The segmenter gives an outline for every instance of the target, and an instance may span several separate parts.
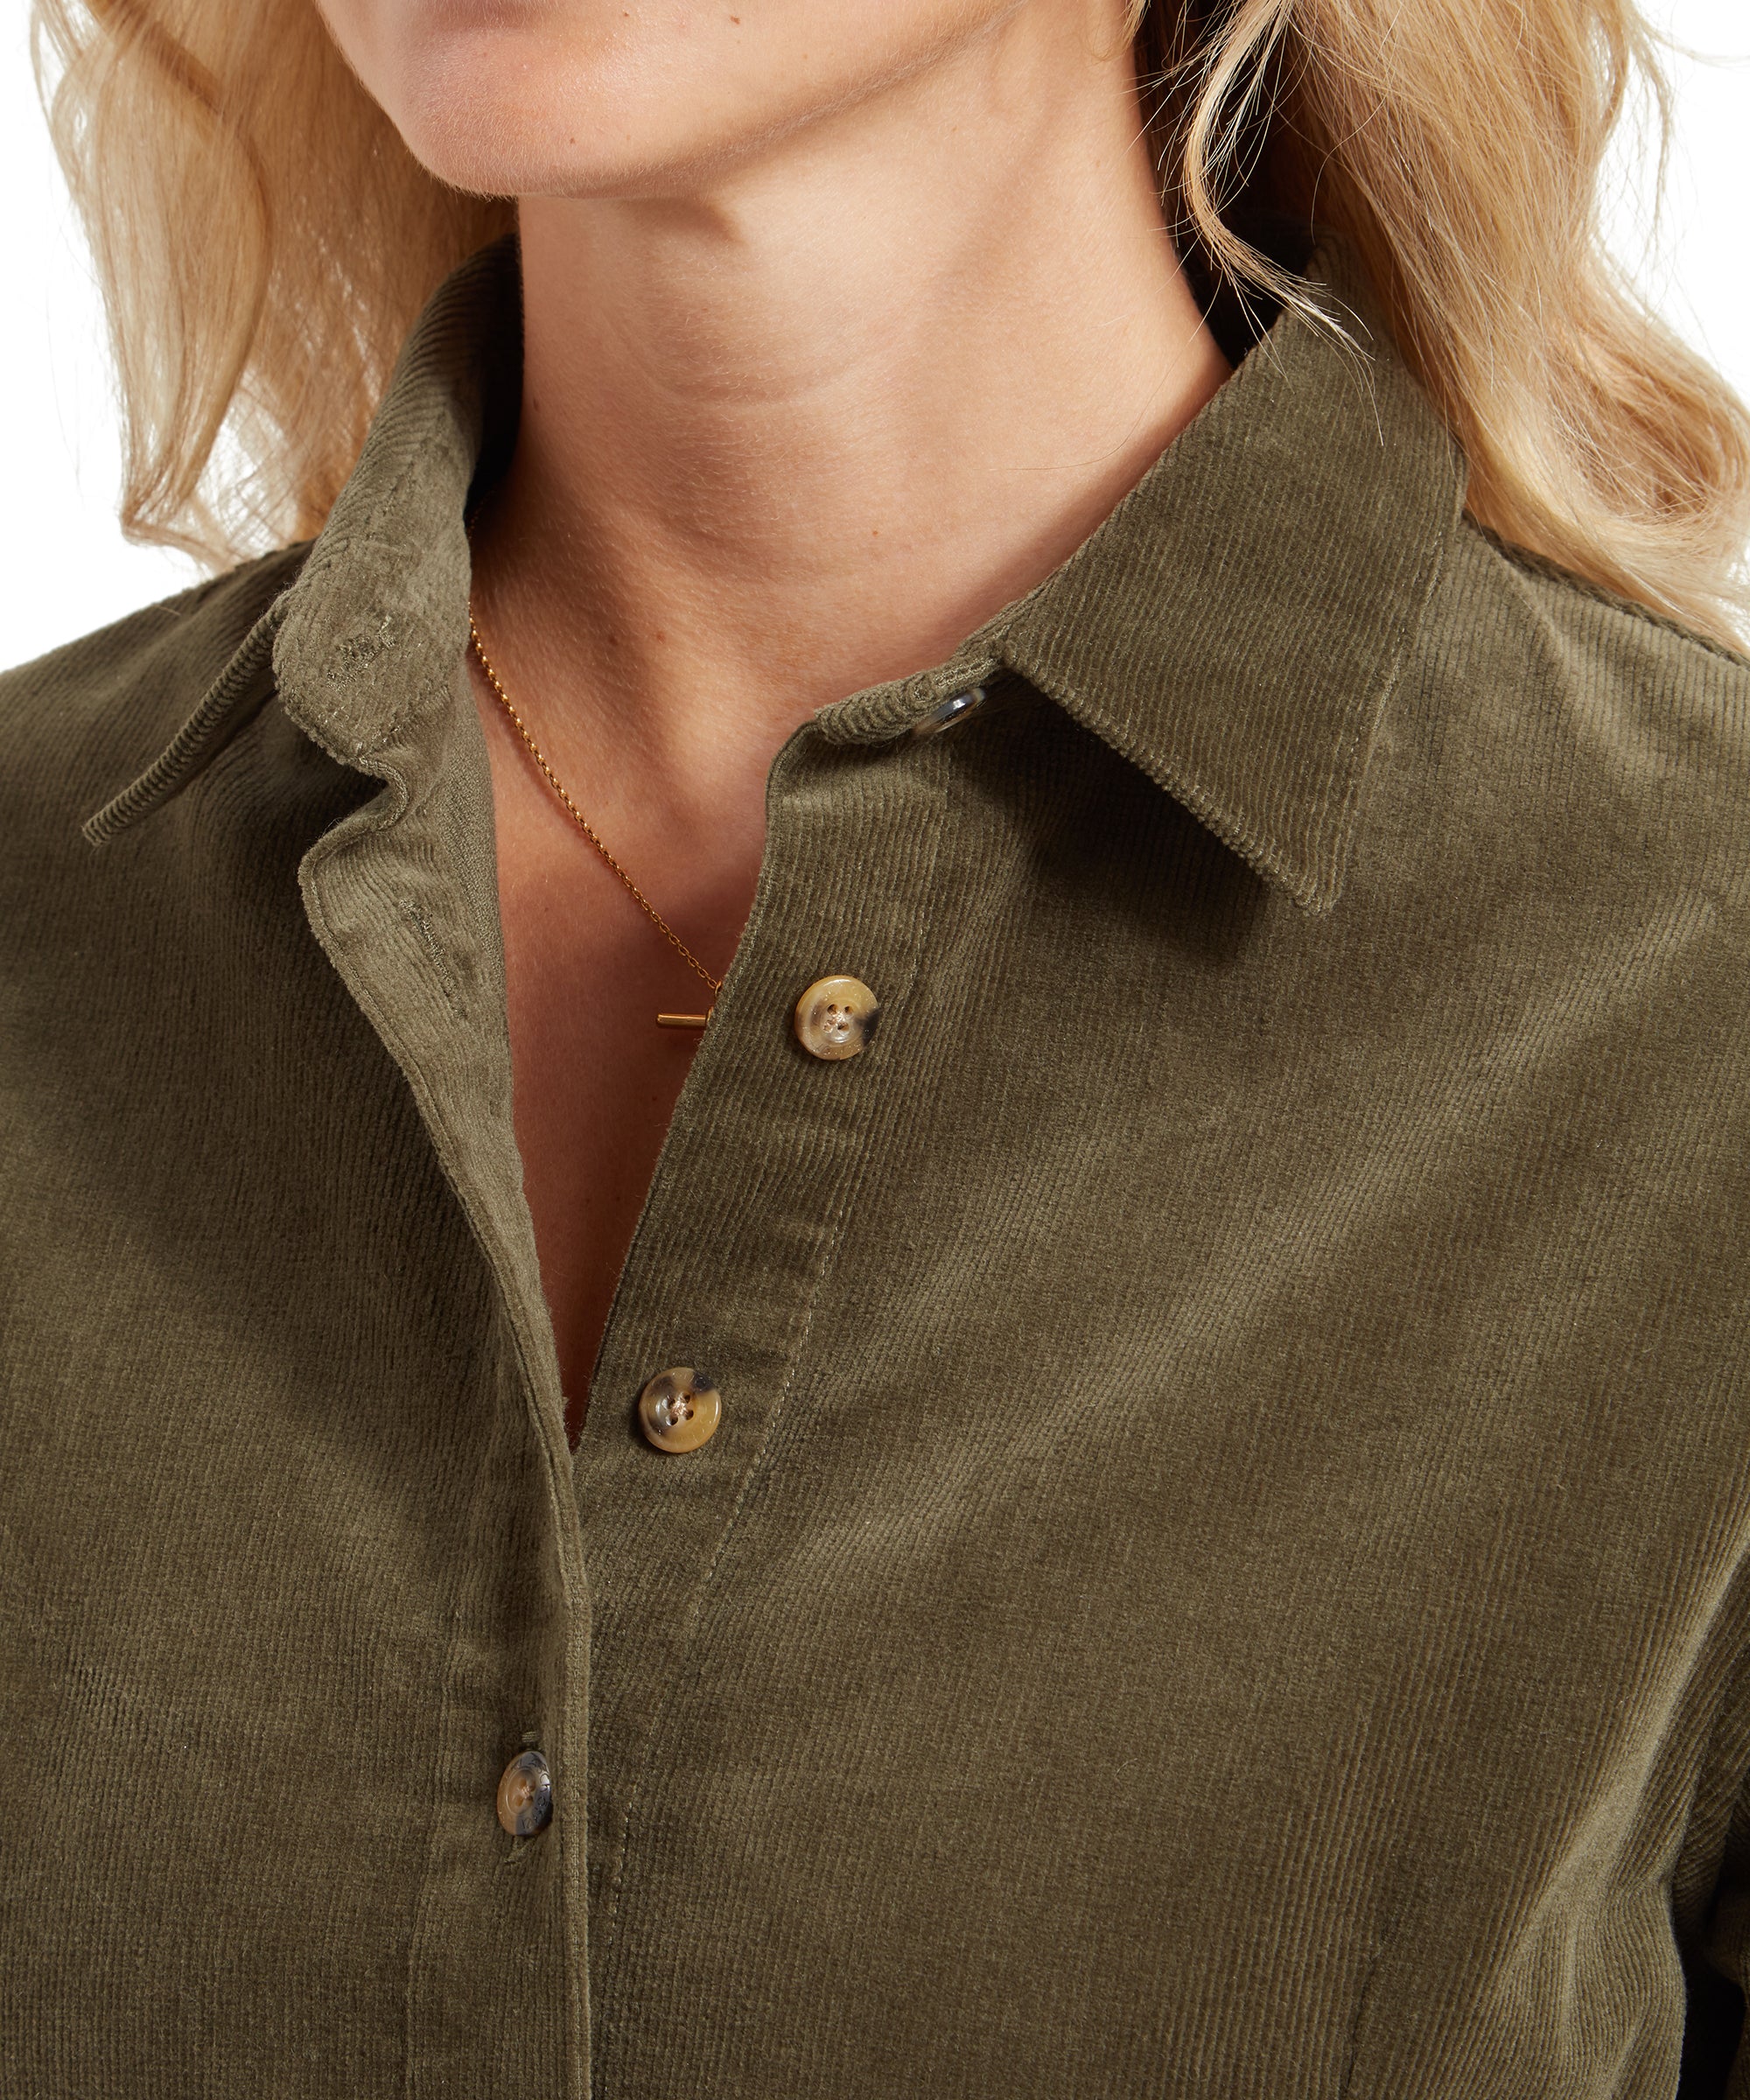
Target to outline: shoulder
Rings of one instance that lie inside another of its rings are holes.
[[[84,820],[152,763],[219,679],[257,622],[297,576],[309,549],[302,545],[270,553],[0,675],[0,832],[17,851],[60,844],[85,850],[78,832]]]
[[[1404,732],[1430,745],[1443,805],[1504,868],[1554,875],[1559,864],[1576,884],[1638,886],[1643,904],[1696,890],[1750,904],[1750,659],[1503,542],[1465,519],[1455,534],[1404,674]]]

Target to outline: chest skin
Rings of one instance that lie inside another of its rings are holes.
[[[700,1034],[654,1025],[657,1012],[704,1012],[713,997],[568,816],[476,674],[472,688],[490,760],[516,1142],[560,1371],[569,1439],[575,1446],[588,1404],[590,1379],[618,1278]],[[717,976],[725,971],[755,892],[763,822],[763,781],[752,781],[742,805],[722,808],[712,827],[687,826],[621,794],[612,842],[647,894]]]

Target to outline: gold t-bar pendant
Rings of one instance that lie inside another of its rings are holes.
[[[489,687],[539,770],[567,813],[648,920],[712,992],[714,1003],[722,982],[710,972],[668,925],[608,848],[559,780],[509,696],[486,654],[471,604],[469,611],[470,646]],[[655,1018],[659,1027],[704,1031],[710,1018],[709,1012],[703,1015],[659,1013]]]

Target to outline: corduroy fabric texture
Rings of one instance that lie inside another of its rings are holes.
[[[515,257],[494,249],[451,280],[419,327],[325,535],[0,680],[4,1374],[0,1397],[0,2090],[8,2098],[1089,2100],[1671,2100],[1688,2033],[1690,2093],[1724,2076],[1750,1912],[1750,1378],[1746,1378],[1750,665],[1494,544],[1462,517],[1462,466],[1338,261],[1320,267],[1368,354],[1286,317],[1077,556],[938,669],[828,708],[778,755],[759,899],[649,1190],[572,1452],[513,1136],[488,767],[463,674],[469,482],[516,388]],[[718,1435],[681,1460],[640,1438],[636,1392],[670,1363],[708,1366],[725,1399]],[[864,1055],[820,1064],[790,1034],[797,993],[835,970],[875,987],[885,1013]],[[516,1841],[494,1818],[498,1773],[528,1743],[552,1763],[555,1820]],[[930,741],[909,725],[974,679],[988,702]]]

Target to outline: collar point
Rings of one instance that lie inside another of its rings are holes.
[[[1257,874],[1310,920],[1329,916],[1342,893],[1348,837],[1326,842],[1326,851],[1302,856],[1286,853],[1269,842],[1244,835],[1212,811],[1192,807],[1187,797],[1187,805],[1204,824]]]

